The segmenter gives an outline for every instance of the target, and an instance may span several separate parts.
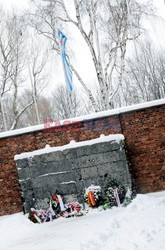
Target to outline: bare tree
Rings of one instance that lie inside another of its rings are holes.
[[[61,120],[73,117],[78,117],[76,116],[82,115],[83,111],[81,107],[82,106],[80,100],[74,90],[71,100],[71,106],[70,103],[70,98],[69,93],[67,88],[62,85],[61,85],[55,89],[53,93],[52,92],[51,100],[53,111],[53,115],[54,119]]]
[[[0,54],[0,113],[2,114],[2,118],[4,129],[7,130],[7,127],[5,115],[3,102],[2,100],[6,92],[8,92],[11,88],[11,84],[9,80],[10,80],[10,75],[12,60],[11,50],[9,41],[6,38],[6,29],[5,25],[6,23],[3,17],[5,14],[3,10],[1,10],[0,13]]]
[[[51,105],[50,96],[49,98],[44,97],[42,93],[37,97],[38,109],[41,123],[45,122],[44,121],[44,119],[51,119],[53,116],[54,115],[52,106]],[[38,124],[35,107],[34,103],[26,109],[19,118],[17,122],[17,128],[25,127],[29,126],[33,126],[37,124]],[[12,110],[12,102],[10,101],[12,97],[12,94],[8,93],[5,97],[4,107],[6,111],[7,123],[10,127],[13,122],[14,116]],[[31,103],[33,101],[33,97],[31,89],[24,89],[19,96],[19,106],[20,110],[24,108],[25,107],[27,103]]]
[[[29,50],[30,50],[31,53],[29,54],[28,67],[29,75],[31,83],[32,90],[32,94],[35,106],[35,111],[38,123],[41,123],[40,118],[39,110],[38,105],[38,98],[42,92],[48,84],[48,73],[49,71],[47,67],[47,53],[44,48],[44,44],[43,46],[41,42],[40,46],[37,41],[34,39],[32,39],[32,42]],[[42,54],[41,52],[42,49]]]
[[[15,15],[13,15],[13,17],[7,21],[6,28],[7,26],[10,36],[10,45],[12,57],[12,61],[10,78],[12,85],[13,92],[12,109],[14,117],[13,124],[12,122],[11,130],[16,128],[18,120],[22,114],[33,102],[29,103],[20,110],[19,111],[19,106],[18,104],[19,100],[18,91],[19,87],[25,80],[22,73],[24,71],[25,67],[25,53],[23,53],[26,44],[25,41],[25,35],[23,38],[22,34],[22,30],[21,24],[19,18]]]
[[[10,129],[14,129],[19,127],[19,122],[24,113],[29,107],[33,105],[47,84],[48,78],[47,79],[48,70],[45,71],[47,59],[44,53],[44,47],[39,47],[38,43],[34,42],[34,40],[28,38],[27,30],[25,26],[20,17],[12,13],[8,14],[2,12],[1,14],[2,18],[0,24],[0,54],[1,58],[0,63],[0,108],[1,118],[4,124],[4,125],[1,129],[6,131],[6,128]],[[31,94],[31,98],[26,102],[21,102],[21,98],[22,92],[25,86],[30,88]],[[31,75],[28,70],[29,66],[31,69]],[[31,78],[32,86],[29,83]],[[8,99],[10,99],[10,103],[8,103]]]
[[[128,67],[127,78],[125,78],[125,89],[124,93],[125,99],[125,103],[126,105],[140,102],[145,101],[149,101],[157,99],[165,98],[165,55],[164,51],[154,48],[150,41],[144,41],[138,48],[138,53],[140,60],[140,64],[136,55],[128,60]]]
[[[53,115],[53,108],[51,104],[50,97],[45,98],[41,92],[40,95],[37,96],[37,100],[39,116],[41,123],[45,122],[44,121],[44,119],[51,119]],[[20,120],[19,125],[21,127],[25,126],[29,126],[36,125],[37,123],[37,119],[36,114],[35,105],[33,104],[26,110]],[[31,91],[27,90],[26,90],[22,93],[21,98],[21,105],[24,106],[24,104],[31,101],[32,99],[32,95]]]
[[[23,82],[22,73],[24,69],[24,64],[25,60],[23,52],[25,46],[24,42],[25,36],[23,39],[21,32],[21,24],[19,18],[14,13],[10,16],[1,11],[1,17],[3,14],[3,18],[0,24],[0,52],[2,60],[1,61],[1,69],[0,73],[1,83],[0,82],[1,89],[1,101],[7,92],[12,92],[11,100],[12,104],[13,121],[11,125],[10,129],[14,129],[16,127],[18,119],[31,103],[26,105],[23,109],[19,110],[19,104],[18,106],[19,99],[18,94],[18,90],[20,86]],[[2,106],[2,100],[1,102],[1,110],[4,116],[5,112],[2,108],[4,104]]]
[[[99,0],[76,0],[72,1],[75,12],[75,16],[71,15],[68,6],[64,0],[46,0],[47,4],[42,5],[41,2],[36,1],[35,12],[28,15],[29,24],[37,29],[38,33],[43,35],[48,38],[54,50],[59,54],[59,48],[56,30],[58,26],[74,25],[79,31],[87,45],[91,56],[98,82],[101,107],[99,109],[97,101],[91,90],[85,83],[74,65],[71,62],[71,67],[74,73],[83,87],[91,102],[96,112],[100,109],[105,110],[111,107],[111,101],[114,97],[122,84],[123,75],[125,71],[125,64],[126,48],[128,41],[136,39],[140,33],[140,21],[143,15],[146,11],[146,6],[140,4],[136,1],[116,0],[112,1],[108,0],[103,1]],[[130,24],[128,17],[128,8],[129,8],[134,21]],[[115,83],[116,87],[112,89],[114,73],[118,79]],[[133,27],[135,32],[128,32]]]

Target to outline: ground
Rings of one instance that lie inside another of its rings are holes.
[[[3,250],[65,250],[134,250],[165,250],[165,192],[143,195],[138,195],[127,208],[115,208],[104,211],[93,210],[83,217],[67,218],[62,218],[43,224],[34,224],[27,219],[28,218],[21,213],[0,217],[0,236],[1,234],[0,249]]]

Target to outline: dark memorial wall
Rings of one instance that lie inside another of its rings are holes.
[[[44,209],[45,202],[49,199],[51,195],[58,192],[66,199],[77,199],[81,203],[83,203],[85,189],[91,185],[99,185],[104,188],[110,178],[116,179],[120,183],[127,189],[127,187],[131,187],[131,179],[128,168],[124,147],[124,141],[117,142],[113,141],[105,142],[73,148],[53,152],[39,155],[35,155],[32,157],[15,160],[18,172],[20,186],[22,194],[24,210],[26,214],[32,208],[40,208]]]

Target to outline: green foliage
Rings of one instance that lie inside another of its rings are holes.
[[[116,200],[114,196],[114,190],[117,188],[120,201],[121,205],[123,203],[125,196],[125,188],[118,183],[117,180],[113,179],[110,179],[107,184],[105,188],[104,195],[104,197],[107,203],[109,203],[110,207],[117,206],[117,204]]]

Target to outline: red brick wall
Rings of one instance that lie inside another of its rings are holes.
[[[165,106],[149,108],[139,111],[128,113],[123,114],[121,117],[121,125],[126,141],[127,150],[128,150],[127,154],[129,161],[131,164],[131,169],[134,178],[134,182],[137,187],[138,192],[142,193],[159,191],[160,190],[165,190]]]
[[[120,126],[115,126],[108,130],[105,131],[101,126],[98,132],[94,128],[91,130],[85,131],[83,121],[77,130],[71,128],[66,131],[56,131],[52,132],[44,131],[37,131],[26,134],[9,137],[0,139],[0,215],[9,214],[22,211],[22,206],[16,169],[14,161],[14,155],[43,148],[48,144],[51,146],[57,146],[67,144],[72,140],[79,141],[88,140],[96,138],[102,133],[106,135],[114,133],[123,133],[126,138],[126,145],[128,152],[128,157],[131,164],[130,168],[134,180],[134,184],[139,192],[146,192],[157,191],[165,189],[165,111],[165,105],[160,105],[162,106],[153,107],[118,115],[114,115],[107,118],[101,118],[100,121],[116,121],[120,122]]]

